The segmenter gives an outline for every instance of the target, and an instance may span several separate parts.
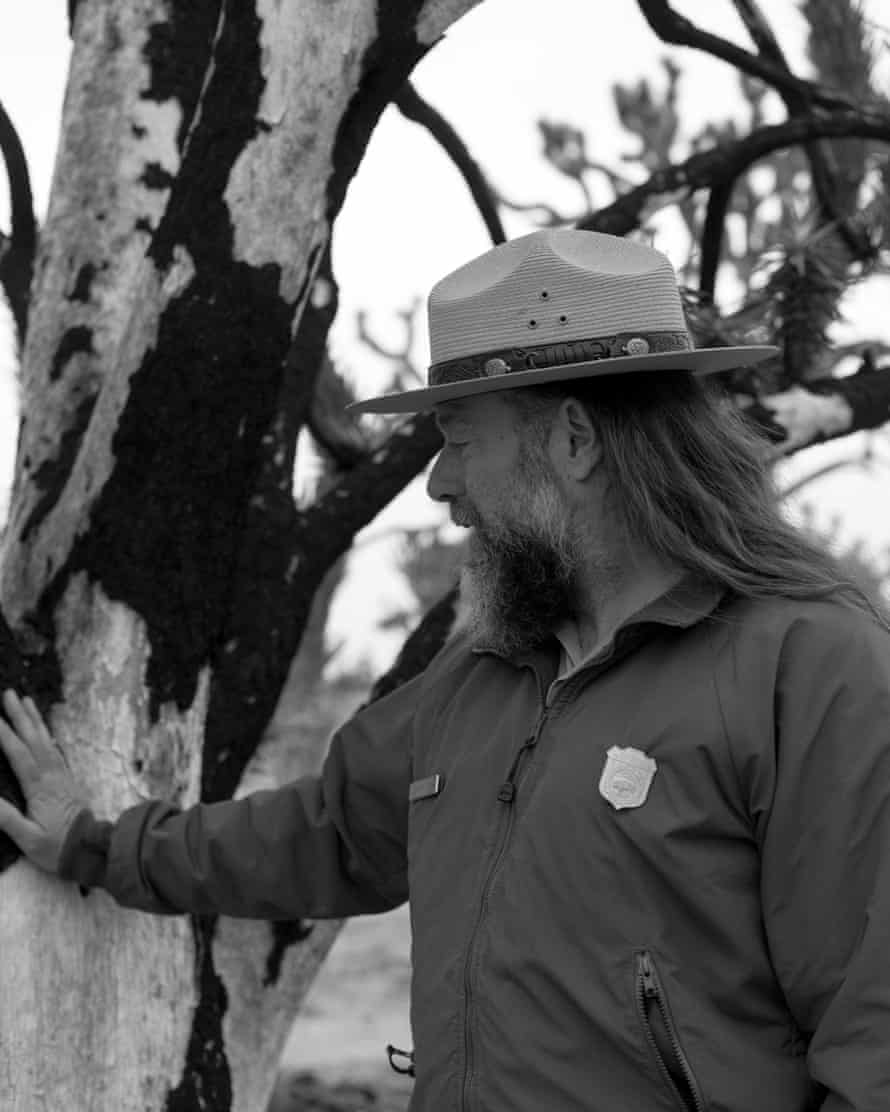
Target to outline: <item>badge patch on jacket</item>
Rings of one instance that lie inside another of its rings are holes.
[[[657,768],[657,762],[636,748],[611,746],[608,750],[606,762],[599,783],[599,792],[616,809],[638,807],[645,802]]]

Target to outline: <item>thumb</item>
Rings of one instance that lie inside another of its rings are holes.
[[[11,803],[0,797],[0,830],[8,834],[24,853],[28,854],[29,850],[34,844],[35,836],[38,832],[38,827]]]

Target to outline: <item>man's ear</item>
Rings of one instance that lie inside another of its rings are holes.
[[[578,481],[585,481],[598,465],[602,457],[602,445],[595,425],[584,405],[575,398],[568,397],[561,403],[557,413],[556,426],[559,432],[557,449],[561,457],[559,461],[560,467],[566,477]]]

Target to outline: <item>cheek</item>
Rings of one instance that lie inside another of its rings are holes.
[[[517,499],[512,483],[493,480],[491,475],[469,477],[465,487],[467,500],[487,525],[491,526],[515,524],[516,520],[522,518],[523,512],[522,501]]]
[[[489,509],[499,502],[498,491],[489,474],[482,468],[478,468],[471,463],[466,466],[464,474],[466,495],[473,504],[481,509]]]

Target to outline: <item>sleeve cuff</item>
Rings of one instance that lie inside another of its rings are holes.
[[[113,826],[112,822],[97,820],[89,808],[84,808],[78,813],[67,834],[59,858],[58,873],[61,878],[75,882],[84,888],[103,887],[105,878],[109,848]]]

